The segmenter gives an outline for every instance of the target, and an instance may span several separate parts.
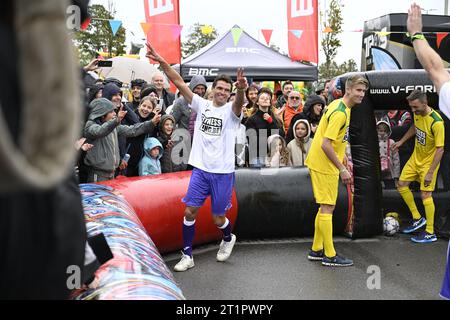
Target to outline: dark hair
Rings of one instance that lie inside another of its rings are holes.
[[[130,88],[132,88],[136,86],[141,88],[147,84],[147,82],[145,80],[141,79],[135,79],[133,80],[132,80],[130,84]]]
[[[264,87],[260,89],[258,93],[258,100],[260,96],[263,93],[269,94],[272,101],[273,97],[273,93],[271,89],[267,87]]]
[[[428,104],[427,96],[426,93],[418,89],[412,91],[410,95],[406,98],[409,102],[410,101],[418,100],[423,103]]]
[[[231,85],[230,92],[232,91],[233,84],[232,80],[228,75],[222,74],[218,76],[214,79],[213,85],[212,83],[212,88],[215,88],[217,84],[218,81],[223,81],[230,84]]]
[[[292,85],[293,87],[293,83],[289,80],[287,80],[283,83],[282,87],[283,91],[285,87],[287,85]]]

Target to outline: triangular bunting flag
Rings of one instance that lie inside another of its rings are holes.
[[[181,31],[183,27],[180,25],[175,24],[171,26],[172,34],[174,40],[178,38],[180,35]]]
[[[270,41],[272,34],[273,30],[269,29],[262,29],[261,31],[263,35],[268,46],[270,45]]]
[[[214,30],[212,26],[208,25],[202,25],[200,29],[202,34],[207,35],[208,35],[212,34]]]
[[[323,33],[329,33],[333,32],[332,28],[328,26],[323,30]]]
[[[290,30],[291,33],[298,39],[300,39],[303,33],[303,30]]]
[[[233,38],[234,46],[237,46],[238,43],[242,34],[243,30],[241,28],[235,27],[231,29],[232,34]]]
[[[89,16],[81,25],[81,27],[80,25],[81,30],[86,30],[88,27],[91,21],[91,19]]]
[[[142,29],[145,35],[147,36],[148,33],[150,29],[151,25],[152,24],[146,23],[140,23]]]
[[[450,33],[444,32],[441,32],[437,33],[437,48],[441,48],[440,47],[442,40]]]
[[[120,27],[122,23],[121,21],[117,20],[109,20],[110,26],[114,37]]]

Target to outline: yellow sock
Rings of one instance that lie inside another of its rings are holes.
[[[423,200],[423,204],[425,209],[427,223],[426,226],[426,232],[431,233],[429,234],[434,234],[434,221],[435,207],[434,202],[432,197]]]
[[[421,216],[418,210],[414,200],[414,196],[408,186],[403,188],[398,188],[398,190],[401,196],[407,205],[412,214],[413,218],[413,219],[417,220],[421,218]]]
[[[313,251],[319,251],[323,250],[323,237],[320,230],[319,225],[319,217],[321,213],[320,212],[320,207],[319,209],[315,219],[315,227],[314,238],[312,248]]]
[[[334,257],[336,254],[333,243],[333,233],[332,218],[332,214],[327,214],[321,213],[319,216],[319,220],[318,222],[319,226],[323,239],[325,254],[328,257]]]

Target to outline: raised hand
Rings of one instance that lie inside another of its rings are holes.
[[[146,57],[151,59],[155,61],[161,63],[166,61],[155,51],[155,50],[150,43],[146,43],[146,45],[148,49],[147,54],[146,52]]]
[[[410,35],[413,35],[418,32],[422,32],[422,15],[420,6],[415,3],[413,3],[408,11],[407,28]]]
[[[238,68],[237,73],[237,80],[235,83],[236,88],[240,90],[244,90],[247,89],[248,85],[248,83],[246,77],[244,77],[244,73],[243,68]]]
[[[126,109],[125,111],[123,107],[124,106],[121,106],[117,116],[119,124],[122,120],[123,120],[127,113]]]
[[[89,64],[84,67],[84,69],[86,72],[89,71],[94,71],[98,69],[99,69],[98,64],[99,60],[98,59],[94,59],[92,60],[91,60]]]

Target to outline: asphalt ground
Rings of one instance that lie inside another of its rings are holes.
[[[216,256],[219,242],[194,248],[193,252],[195,267],[185,272],[172,272],[186,299],[201,300],[312,300],[319,299],[358,300],[394,300],[398,299],[415,300],[441,299],[439,295],[445,269],[448,240],[440,239],[432,244],[417,244],[410,241],[410,235],[397,234],[392,237],[381,236],[369,239],[352,240],[341,237],[335,237],[335,248],[339,254],[354,260],[354,266],[342,268],[333,268],[322,266],[320,262],[311,262],[307,260],[307,255],[312,243],[312,238],[248,241],[237,241],[232,254],[226,262],[216,262]],[[180,260],[180,253],[171,253],[163,256],[170,269]]]

